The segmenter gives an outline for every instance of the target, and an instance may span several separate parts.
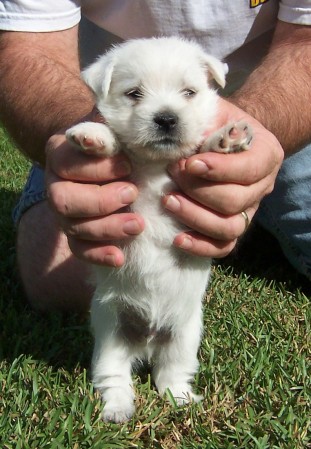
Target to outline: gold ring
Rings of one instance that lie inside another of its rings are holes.
[[[247,213],[245,212],[247,211],[242,211],[241,214],[245,221],[245,227],[243,235],[246,232],[250,224],[250,221]]]

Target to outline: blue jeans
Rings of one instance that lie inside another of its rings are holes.
[[[257,213],[255,219],[258,223],[277,238],[286,257],[296,270],[305,275],[311,280],[311,144],[302,150],[286,159],[283,164],[277,178],[275,187],[273,192],[263,200]],[[44,172],[37,166],[33,166],[23,192],[13,214],[16,225],[24,212],[36,203],[45,199]]]
[[[46,194],[44,176],[44,172],[39,165],[34,164],[30,170],[26,183],[17,204],[14,209],[12,215],[13,220],[15,225],[17,226],[24,212],[25,212],[34,205],[46,199]]]
[[[261,226],[274,235],[279,242],[283,252],[294,268],[311,280],[311,143],[301,151],[289,157],[285,160],[279,173],[276,182],[273,192],[263,200],[257,213],[255,219]]]

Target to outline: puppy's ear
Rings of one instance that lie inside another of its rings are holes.
[[[96,96],[104,96],[104,99],[108,94],[111,82],[112,75],[114,67],[114,59],[113,54],[109,53],[98,58],[97,61],[92,64],[88,67],[82,72],[82,76],[87,85],[92,89]]]
[[[207,66],[208,72],[215,81],[223,88],[224,88],[226,83],[225,78],[228,72],[228,65],[222,62],[216,58],[210,55],[205,55],[204,61],[206,66]]]

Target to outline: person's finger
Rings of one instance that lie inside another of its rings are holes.
[[[58,178],[54,175],[50,173],[47,185],[47,193],[50,205],[59,214],[66,217],[94,217],[105,216],[131,204],[137,198],[138,192],[137,188],[134,184],[118,181],[103,185],[74,183],[69,181],[64,181]]]
[[[71,250],[73,254],[80,259],[87,261],[89,263],[108,266],[113,267],[120,267],[125,263],[125,258],[122,250],[115,246],[111,245],[104,245],[100,242],[96,243],[85,240],[78,240],[74,238],[68,237],[68,243]]]
[[[256,134],[251,146],[250,150],[244,151],[240,153],[223,154],[212,152],[197,154],[186,160],[182,160],[169,166],[168,170],[174,179],[181,173],[192,175],[211,181],[218,182],[237,183],[247,185],[257,182],[270,175],[275,176],[281,164],[284,154],[280,145],[272,134],[267,131],[262,135],[261,128]],[[266,133],[269,133],[269,141]]]
[[[234,248],[236,244],[236,240],[226,241],[213,239],[193,232],[189,232],[183,233],[177,235],[174,240],[174,246],[190,254],[201,257],[216,258],[221,258],[227,256]]]
[[[204,206],[218,213],[226,215],[233,215],[241,212],[246,209],[255,205],[266,195],[272,191],[273,183],[269,178],[265,178],[254,184],[245,186],[237,184],[217,183],[211,183],[193,176],[179,174],[176,181],[181,189],[183,194]],[[177,210],[175,215],[178,215]]]
[[[144,228],[144,221],[141,216],[129,213],[121,213],[119,214],[113,214],[103,218],[91,219],[86,220],[80,219],[61,220],[62,228],[65,234],[69,237],[74,237],[81,240],[98,241],[117,240],[140,234]]]
[[[73,181],[90,182],[101,182],[110,181],[130,175],[131,170],[131,166],[129,161],[122,153],[110,158],[104,158],[96,156],[92,156],[85,154],[72,146],[68,143],[63,135],[54,135],[49,140],[46,148],[47,162],[47,169],[64,179]]]
[[[234,240],[240,236],[245,232],[245,220],[241,214],[239,213],[232,215],[225,215],[218,213],[213,210],[204,207],[200,204],[191,200],[180,193],[176,192],[168,195],[163,198],[163,204],[166,209],[172,212],[177,219],[191,229],[211,238],[218,240],[227,241]],[[256,207],[252,207],[246,210],[249,220],[252,219],[257,209]]]

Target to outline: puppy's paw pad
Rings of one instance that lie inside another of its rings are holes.
[[[249,124],[244,121],[240,121],[236,123],[229,123],[219,130],[214,133],[206,139],[202,146],[200,152],[215,151],[213,152],[227,153],[240,152],[249,149],[252,139],[253,135],[252,130]]]
[[[92,152],[92,151],[100,149],[105,147],[105,146],[104,142],[101,142],[86,135],[72,134],[74,135],[70,136],[70,140],[76,145],[87,152],[88,151]]]
[[[99,123],[85,122],[72,127],[66,131],[66,137],[69,142],[82,151],[87,154],[102,156],[103,157],[112,155],[116,149],[116,142],[114,137],[109,128],[105,125]]]

